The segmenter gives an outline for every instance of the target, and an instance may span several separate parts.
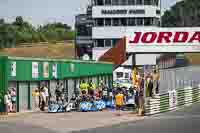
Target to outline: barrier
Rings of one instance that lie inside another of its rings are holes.
[[[188,87],[184,89],[179,89],[171,91],[170,91],[167,93],[157,95],[155,98],[147,98],[145,104],[145,115],[151,115],[159,113],[161,113],[169,111],[176,110],[176,109],[184,106],[188,106],[192,105],[192,104],[200,101],[200,89],[199,87],[197,88]]]

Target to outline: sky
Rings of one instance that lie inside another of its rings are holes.
[[[31,23],[36,26],[38,25],[55,22],[61,22],[71,25],[69,26],[74,26],[75,16],[76,15],[80,13],[84,13],[85,11],[88,0],[0,0],[0,18],[4,18],[5,20],[10,22],[15,20],[16,16],[23,16],[23,18]],[[165,10],[169,7],[174,4],[175,0],[162,0],[162,6]]]

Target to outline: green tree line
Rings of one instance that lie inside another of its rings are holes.
[[[172,7],[171,8],[170,10],[166,11],[162,17],[162,26],[165,27],[196,27],[200,26],[200,1],[198,0],[185,0],[178,3]]]
[[[58,23],[47,24],[42,26],[40,26],[37,28],[35,27],[31,24],[23,20],[24,19],[20,16],[19,15],[13,23],[7,23],[3,20],[5,19],[0,19],[0,48],[8,47],[12,47],[18,44],[23,43],[29,43],[48,42],[54,42],[68,40],[73,40],[74,38],[74,32],[69,25],[58,22]]]

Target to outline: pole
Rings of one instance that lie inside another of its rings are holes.
[[[74,50],[74,55],[75,53],[74,58],[75,60],[77,57],[77,45],[76,47],[77,43],[77,24],[75,24],[75,36],[74,40],[75,38],[74,43],[75,41]]]
[[[136,54],[134,54],[136,53],[132,54],[132,68],[134,69],[136,66],[136,58],[135,60]]]
[[[133,70],[132,77],[132,82],[134,86],[136,79],[136,63],[135,54],[132,54],[132,72]]]
[[[162,27],[162,0],[160,0],[160,27]]]
[[[144,89],[144,95],[143,93],[144,99],[146,99],[146,82],[145,78],[146,74],[145,76],[146,72],[145,74],[146,70],[146,66],[144,64],[143,68],[144,80],[144,87],[143,85]]]

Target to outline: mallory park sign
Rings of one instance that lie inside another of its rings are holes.
[[[142,53],[151,53],[180,52],[200,52],[200,29],[199,27],[191,28],[193,27],[188,27],[186,28],[144,28],[142,31],[142,28],[137,28],[136,30],[128,31],[127,35],[126,36],[126,42],[127,52]]]
[[[145,10],[135,10],[131,9],[129,10],[123,9],[121,10],[101,10],[101,13],[105,15],[121,15],[134,14],[145,14]]]

